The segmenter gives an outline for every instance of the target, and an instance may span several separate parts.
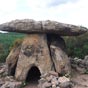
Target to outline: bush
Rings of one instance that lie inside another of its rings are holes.
[[[0,54],[3,53],[3,46],[4,45],[0,44]]]
[[[0,62],[5,62],[6,58],[8,55],[11,49],[11,47],[15,46],[14,47],[16,46],[14,45],[17,45],[18,43],[18,46],[21,40],[25,35],[26,34],[15,33],[11,33],[1,34],[0,32]],[[18,41],[18,42],[17,43],[17,41]]]
[[[88,55],[88,32],[82,35],[77,37],[78,36],[74,37],[64,37],[66,44],[67,48],[67,52],[69,56],[73,57],[84,58],[85,55]]]

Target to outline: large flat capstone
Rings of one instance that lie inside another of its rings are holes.
[[[5,31],[13,32],[28,33],[50,33],[57,34],[61,36],[75,36],[85,33],[87,30],[87,28],[79,26],[72,25],[70,24],[66,24],[54,21],[47,20],[45,21],[37,21],[29,19],[25,19],[21,20],[16,20],[2,24],[0,26],[0,30]]]

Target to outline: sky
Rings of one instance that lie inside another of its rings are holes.
[[[84,26],[88,28],[88,0],[0,0],[0,24],[6,22],[17,19],[27,19],[42,20],[52,20],[64,23],[72,24],[77,25]]]

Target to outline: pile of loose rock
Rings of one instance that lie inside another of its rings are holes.
[[[88,72],[88,54],[87,57],[86,55],[84,59],[74,58],[70,58],[72,68],[73,68],[82,73],[86,72],[87,70]]]
[[[60,77],[57,75],[59,74],[53,71],[50,71],[50,72],[43,75],[42,74],[40,81],[39,79],[39,83],[38,88],[72,88],[72,84],[69,78],[68,78],[64,76]]]
[[[12,76],[6,76],[5,78],[1,78],[0,81],[0,88],[20,88],[20,87],[22,84],[22,82],[18,82],[15,80],[14,79]]]
[[[17,82],[14,78],[13,76],[8,76],[8,71],[6,70],[8,70],[6,65],[4,64],[0,64],[0,88],[20,88],[20,87],[22,84],[22,82]]]
[[[72,85],[69,78],[65,77],[66,76],[59,77],[57,72],[53,71],[48,71],[50,72],[41,75],[41,80],[40,78],[38,88],[71,88],[72,86]],[[15,80],[13,76],[8,76],[8,70],[6,64],[0,64],[0,88],[20,88],[22,86],[22,82]]]
[[[7,75],[8,74],[8,70],[6,64],[2,63],[0,63],[0,78]]]

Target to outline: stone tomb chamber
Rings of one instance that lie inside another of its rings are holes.
[[[46,20],[48,21],[36,21],[28,19],[23,19],[25,20],[16,20],[2,24],[0,26],[0,30],[4,31],[13,32],[26,33],[27,35],[23,40],[23,42],[19,45],[18,45],[12,49],[8,56],[6,60],[6,63],[8,67],[8,71],[9,75],[15,76],[16,79],[22,81],[29,81],[39,80],[41,76],[50,71],[54,71],[58,73],[58,75],[61,75],[70,74],[71,69],[70,65],[70,61],[66,53],[66,46],[64,41],[62,37],[60,36],[77,36],[82,34],[86,32],[88,30],[84,27],[83,27],[67,24],[61,23],[54,21]]]

